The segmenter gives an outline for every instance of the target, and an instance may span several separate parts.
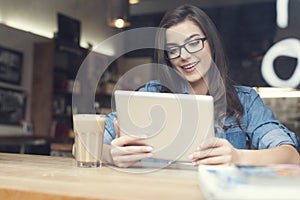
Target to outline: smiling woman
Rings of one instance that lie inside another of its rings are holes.
[[[211,64],[211,52],[209,44],[205,42],[207,38],[200,28],[192,20],[186,20],[182,22],[167,29],[166,34],[167,42],[166,40],[167,52],[167,58],[175,69],[184,76],[185,79],[190,83],[194,90],[195,94],[201,94],[200,90],[204,92],[201,93],[207,94],[204,90],[198,87],[197,81],[202,81],[201,77],[205,76],[209,69]],[[174,49],[177,50],[177,54],[174,55]],[[184,45],[178,45],[182,43]]]
[[[234,86],[228,78],[227,70],[228,66],[227,60],[220,37],[214,24],[202,10],[192,5],[183,5],[167,12],[159,25],[164,30],[157,33],[157,49],[155,55],[155,61],[160,64],[168,66],[166,72],[162,74],[161,79],[147,83],[140,91],[182,93],[208,95],[214,97],[215,121],[215,137],[206,140],[189,155],[190,162],[195,166],[202,164],[212,164],[216,165],[223,164],[258,165],[281,163],[299,163],[299,156],[296,148],[298,144],[294,133],[289,130],[278,121],[271,110],[263,104],[262,100],[253,88],[242,86]],[[119,129],[116,119],[116,113],[112,113],[108,116],[104,138],[107,143],[106,148],[108,161],[120,167],[128,167],[139,161],[152,156],[153,148],[141,138],[131,138],[127,136],[119,136]],[[175,70],[181,79],[175,79],[171,72]],[[176,85],[179,90],[175,91],[165,86]],[[247,142],[251,142],[252,149],[248,149]]]

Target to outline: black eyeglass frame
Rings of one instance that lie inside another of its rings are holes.
[[[187,52],[191,54],[194,53],[198,52],[202,50],[203,50],[204,46],[204,41],[207,40],[207,37],[202,37],[204,38],[199,38],[192,40],[189,41],[181,45],[177,45],[172,47],[172,48],[176,47],[179,48],[179,54],[178,56],[173,58],[169,58],[168,53],[167,49],[166,51],[165,49],[165,56],[167,60],[172,60],[180,57],[181,55],[181,49],[184,48]],[[194,42],[195,41],[201,41],[202,43],[202,48],[196,51],[190,52],[186,47],[186,45],[192,42]]]

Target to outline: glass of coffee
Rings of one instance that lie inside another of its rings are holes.
[[[75,134],[75,145],[74,154],[77,166],[80,167],[101,167],[102,164],[101,159],[102,150],[103,142],[103,136],[105,128],[106,116],[102,114],[73,114],[73,126]]]

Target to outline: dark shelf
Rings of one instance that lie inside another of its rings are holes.
[[[33,125],[36,133],[44,136],[59,138],[65,141],[70,135],[73,128],[72,113],[72,101],[73,89],[77,73],[89,52],[89,50],[81,47],[70,45],[61,41],[56,41],[55,40],[45,43],[39,43],[35,44],[34,80],[33,97],[32,107]],[[87,63],[90,74],[97,70],[96,67],[101,66],[101,62],[107,62],[107,56],[94,53],[95,54]],[[107,107],[110,107],[110,94],[95,94],[95,98],[101,100],[99,105]],[[78,93],[79,89],[83,94],[77,94],[82,98],[86,98],[85,93],[88,89],[86,84],[82,84],[78,83]],[[89,79],[88,74],[87,77],[83,78],[84,81]]]

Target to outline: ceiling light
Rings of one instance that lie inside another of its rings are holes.
[[[123,19],[119,19],[121,18],[117,19],[116,19],[110,22],[109,25],[113,27],[119,28],[123,28],[129,26],[130,25],[129,22],[128,22]]]
[[[121,28],[123,28],[129,26],[130,24],[128,20],[129,12],[129,1],[127,0],[110,0],[108,4],[109,7],[108,12],[108,25],[112,27]]]
[[[139,0],[129,0],[129,3],[132,4],[138,4],[139,2]]]

